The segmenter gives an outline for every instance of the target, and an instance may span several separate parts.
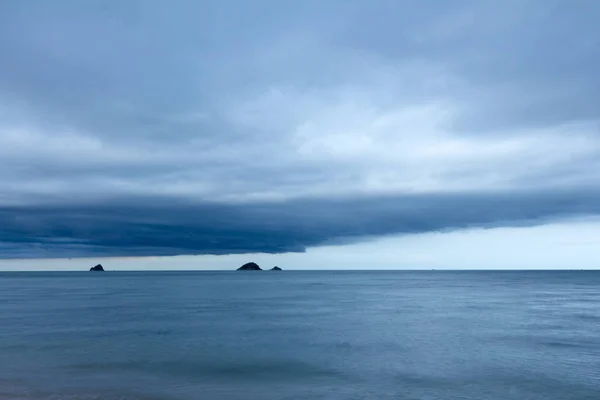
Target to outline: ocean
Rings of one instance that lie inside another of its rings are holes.
[[[86,272],[0,273],[0,400],[74,399],[97,400],[217,400],[354,399],[600,400],[600,271],[531,271],[445,272],[439,271],[275,272]]]

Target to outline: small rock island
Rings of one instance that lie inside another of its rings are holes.
[[[91,268],[90,267],[90,271],[105,271],[102,265],[100,264],[99,264],[95,266]]]
[[[238,271],[242,270],[243,271],[262,271],[263,269],[257,264],[253,262],[250,262],[243,265],[237,269]],[[270,269],[272,271],[282,271],[281,267],[276,266]]]
[[[250,263],[247,263],[238,268],[238,272],[239,270],[248,271],[258,271],[262,270],[259,265],[253,262],[248,262]]]

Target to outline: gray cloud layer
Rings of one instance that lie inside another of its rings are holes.
[[[0,257],[52,257],[94,255],[149,255],[301,251],[309,246],[360,240],[371,236],[536,223],[577,215],[597,214],[599,182],[600,36],[600,5],[593,1],[391,1],[254,1],[179,1],[172,4],[160,1],[8,1],[0,5]]]
[[[411,234],[435,231],[447,231],[472,227],[518,226],[540,224],[558,217],[575,217],[600,213],[600,190],[577,193],[567,191],[476,194],[458,194],[374,197],[343,199],[298,200],[275,204],[188,204],[172,199],[158,199],[116,200],[102,204],[8,207],[0,208],[0,222],[3,227],[0,237],[4,258],[98,255],[102,256],[208,254],[301,252],[308,246],[343,243],[389,234]]]

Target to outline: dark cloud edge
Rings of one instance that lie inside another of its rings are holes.
[[[337,245],[360,242],[381,236],[419,234],[431,232],[448,232],[472,228],[491,228],[541,225],[570,218],[600,215],[600,189],[572,188],[518,191],[348,197],[321,199],[301,199],[279,202],[226,203],[193,201],[164,197],[124,197],[72,204],[0,206],[0,259],[202,255],[305,252],[307,248],[333,244]]]

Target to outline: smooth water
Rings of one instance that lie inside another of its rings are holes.
[[[600,272],[291,272],[231,272],[0,273],[0,399],[186,400],[191,399],[487,399],[600,400]]]

